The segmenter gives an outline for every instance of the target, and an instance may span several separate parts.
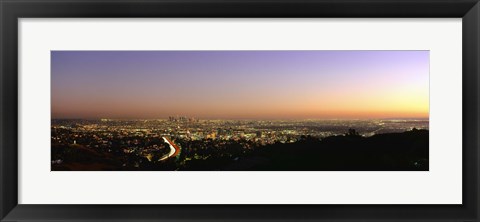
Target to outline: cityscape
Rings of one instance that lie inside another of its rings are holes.
[[[425,171],[429,170],[429,108],[428,99],[429,51],[297,51],[52,51],[51,171]]]
[[[267,158],[260,158],[257,153],[269,148],[286,144],[299,145],[307,141],[320,143],[320,141],[334,138],[357,139],[372,137],[376,135],[387,134],[417,133],[426,132],[426,138],[415,138],[414,142],[423,142],[428,148],[428,120],[306,120],[290,121],[280,120],[276,121],[240,120],[202,120],[185,117],[169,117],[168,119],[148,120],[117,120],[111,119],[89,120],[73,120],[65,119],[52,121],[52,170],[215,170],[244,170],[261,169],[268,166],[269,162]],[[428,161],[427,156],[418,155],[417,159],[413,159],[411,163],[412,170],[426,169]],[[291,155],[305,155],[297,152],[293,147]]]

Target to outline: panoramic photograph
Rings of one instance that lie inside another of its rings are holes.
[[[225,50],[161,51],[51,51],[51,171],[429,171],[429,51],[402,50]]]

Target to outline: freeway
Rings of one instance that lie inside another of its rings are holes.
[[[160,161],[165,160],[169,158],[174,157],[178,155],[180,151],[180,148],[174,143],[169,139],[165,137],[162,137],[164,141],[164,142],[169,144],[170,149],[169,153],[165,155],[161,158],[159,159]]]

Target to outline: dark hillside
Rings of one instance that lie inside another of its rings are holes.
[[[397,133],[381,134],[370,137],[363,137],[353,134],[342,136],[338,136],[328,137],[321,140],[315,138],[307,137],[298,142],[289,144],[281,144],[279,143],[261,148],[246,157],[227,167],[226,170],[277,170],[290,171],[294,170],[309,171],[397,171],[428,170],[429,144],[429,135],[428,130],[414,130],[402,133]],[[252,160],[256,160],[256,164],[251,165]]]

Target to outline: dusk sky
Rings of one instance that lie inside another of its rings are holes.
[[[375,118],[429,118],[429,51],[423,51],[51,51],[52,118],[165,118],[176,115],[208,119],[352,119]]]

